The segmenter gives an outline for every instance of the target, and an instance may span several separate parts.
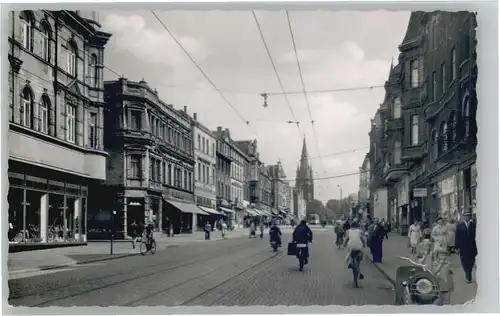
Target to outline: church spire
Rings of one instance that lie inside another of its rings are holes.
[[[306,160],[308,159],[308,155],[306,143],[306,139],[304,135],[303,142],[303,144],[301,157],[301,161]]]
[[[390,67],[389,76],[390,76],[394,67],[394,59],[392,56],[391,60],[391,64]]]

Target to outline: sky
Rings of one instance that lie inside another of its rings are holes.
[[[388,78],[392,57],[397,64],[398,50],[407,28],[410,12],[384,11],[290,11],[289,16],[306,91],[308,104],[304,95],[287,18],[286,11],[254,11],[285,91],[300,93],[287,94],[290,108],[282,92],[264,45],[252,11],[154,11],[219,90],[222,95],[213,87],[150,11],[101,11],[102,30],[113,34],[106,48],[104,64],[111,70],[105,70],[105,80],[116,80],[115,72],[133,81],[145,80],[152,88],[157,89],[162,100],[181,110],[186,105],[189,114],[197,113],[199,121],[212,130],[218,127],[229,128],[233,140],[256,139],[261,160],[268,165],[281,161],[288,180],[294,180],[301,153],[303,137],[305,137],[315,179],[315,198],[324,202],[332,198],[339,199],[341,188],[344,196],[358,191],[359,175],[335,178],[330,177],[357,172],[368,150],[370,121],[384,97],[384,88],[317,93],[313,91],[376,86],[383,85]],[[266,108],[261,93],[279,93],[268,96]],[[299,123],[299,130],[296,124],[286,123],[296,119]]]

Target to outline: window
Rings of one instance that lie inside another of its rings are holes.
[[[70,142],[75,143],[76,139],[76,107],[71,104],[67,104],[66,107],[66,140]]]
[[[447,88],[446,69],[446,65],[444,62],[441,66],[442,82],[442,93],[444,94],[446,92]]]
[[[96,54],[92,54],[90,58],[89,71],[89,84],[94,87],[99,87],[99,74],[97,65],[98,63],[98,59]]]
[[[39,131],[44,133],[48,133],[48,114],[49,104],[48,97],[44,95],[38,109],[39,127]]]
[[[206,169],[205,165],[202,165],[202,183],[206,183],[205,178],[205,167]]]
[[[411,88],[415,88],[419,86],[419,77],[418,60],[412,60],[410,64],[410,76]]]
[[[172,185],[172,167],[169,163],[168,165],[167,176],[167,183],[168,185]]]
[[[98,139],[97,126],[98,128],[97,119],[97,113],[90,113],[89,120],[89,128],[88,132],[89,142],[89,146],[92,148],[98,148]]]
[[[183,173],[184,180],[183,183],[183,187],[184,189],[188,189],[188,183],[187,178],[188,180],[188,175],[186,170],[184,170]]]
[[[32,127],[33,97],[31,89],[29,87],[25,87],[23,91],[22,98],[21,97],[20,119],[20,124],[25,126],[28,127]]]
[[[139,111],[131,111],[130,113],[131,119],[130,128],[133,130],[141,130],[142,120],[142,113]]]
[[[462,113],[463,120],[464,126],[464,139],[466,139],[470,137],[471,128],[470,127],[471,123],[470,125],[470,97],[468,96],[466,96],[464,102]]]
[[[196,180],[199,181],[200,181],[201,177],[201,165],[199,161],[197,164],[198,169],[197,167],[198,171],[196,175]]]
[[[202,152],[205,153],[205,146],[206,142],[205,144],[205,139],[203,136],[202,141]]]
[[[456,112],[453,111],[450,115],[448,126],[448,137],[449,147],[456,142],[456,124],[457,123],[456,116]]]
[[[431,93],[432,101],[436,101],[437,99],[437,79],[436,72],[433,72],[432,74],[432,78]]]
[[[77,76],[77,51],[76,46],[73,42],[68,44],[69,46],[67,52],[67,69],[66,69],[69,74],[75,77]]]
[[[394,164],[396,164],[396,165],[401,163],[401,142],[399,141],[395,141],[394,146]]]
[[[436,159],[438,155],[438,134],[436,130],[433,130],[431,134],[431,157],[434,159]]]
[[[128,177],[134,179],[141,179],[141,171],[142,171],[141,167],[141,163],[142,157],[139,155],[130,155],[129,158],[130,164]]]
[[[50,28],[47,22],[44,21],[42,24],[41,37],[41,46],[42,58],[47,61],[50,61]]]
[[[206,141],[206,152],[205,152],[208,156],[209,152],[209,142],[207,138]]]
[[[166,165],[166,163],[164,162],[162,162],[162,183],[165,184],[167,183]]]
[[[413,146],[418,145],[419,141],[419,115],[412,115],[411,118],[411,145]]]
[[[452,63],[451,67],[452,75],[452,80],[455,80],[456,78],[456,71],[457,67],[456,62],[456,51],[454,47],[452,50]]]
[[[22,36],[22,43],[24,48],[30,51],[33,51],[33,33],[34,27],[33,29],[34,20],[32,15],[31,12],[27,11],[23,11],[20,15],[21,28]]]
[[[446,122],[442,122],[440,126],[439,149],[439,153],[443,153],[447,151],[448,147],[448,129],[447,124]]]
[[[395,119],[399,119],[401,116],[401,101],[400,97],[396,97],[393,102],[393,116]]]
[[[199,134],[197,137],[197,147],[199,151],[201,148],[201,138]]]

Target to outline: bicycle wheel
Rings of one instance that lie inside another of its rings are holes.
[[[359,286],[358,283],[360,266],[359,257],[355,257],[352,261],[352,268],[353,278],[354,284],[356,288]]]
[[[155,240],[152,240],[151,242],[151,246],[150,250],[151,254],[155,254],[156,250],[156,244]]]
[[[141,241],[140,246],[140,251],[141,255],[145,256],[147,253],[148,252],[147,247],[147,242],[145,241]]]

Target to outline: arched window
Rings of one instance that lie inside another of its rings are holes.
[[[439,153],[441,154],[445,152],[448,148],[448,128],[447,123],[443,121],[442,123],[441,121],[439,136]]]
[[[434,129],[431,134],[431,156],[434,160],[437,159],[438,155],[438,134],[436,130]]]
[[[47,95],[43,95],[38,109],[39,129],[40,132],[47,133],[49,132],[48,128],[49,124],[49,119],[50,101],[49,97]]]
[[[75,77],[77,76],[77,63],[78,49],[76,44],[73,40],[68,44],[67,55],[67,72],[71,75]]]
[[[21,33],[22,43],[24,48],[30,51],[33,51],[33,41],[34,21],[34,17],[32,12],[30,11],[23,11],[20,13],[21,29]]]
[[[45,60],[50,62],[50,47],[51,29],[49,24],[46,20],[41,23],[41,46],[42,58]]]
[[[457,122],[456,113],[454,110],[450,115],[448,122],[448,147],[450,147],[456,142],[457,128]]]
[[[21,97],[20,116],[20,124],[31,128],[33,125],[33,112],[34,96],[32,91],[30,87],[28,86],[27,86],[23,89]]]

